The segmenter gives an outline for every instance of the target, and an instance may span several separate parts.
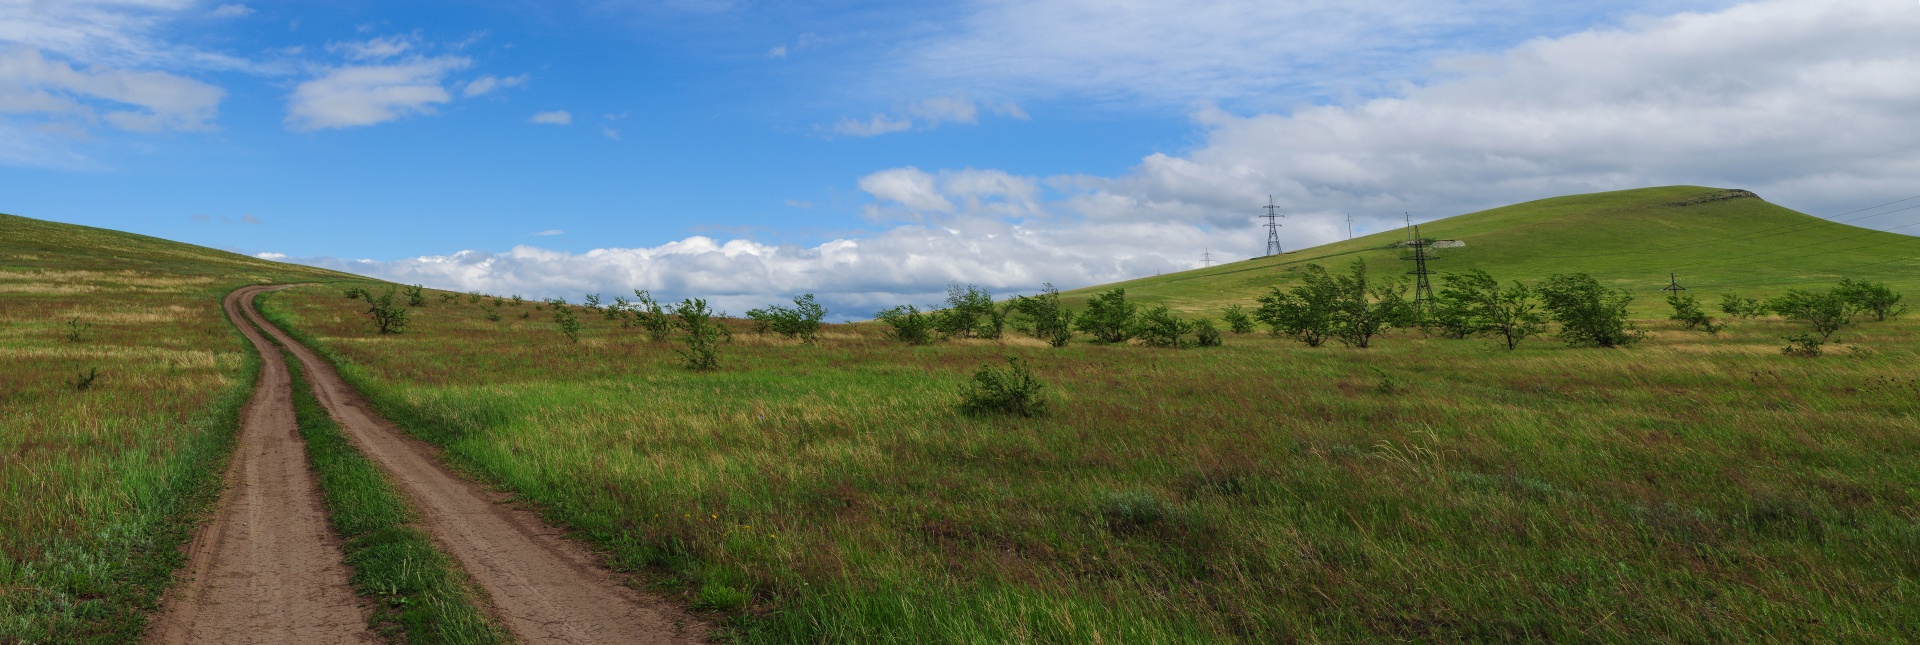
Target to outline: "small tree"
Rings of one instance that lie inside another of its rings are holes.
[[[552,317],[562,334],[572,342],[578,343],[581,326],[571,306],[566,305],[562,302],[557,300],[550,303],[553,309]]]
[[[1485,322],[1479,314],[1479,297],[1488,282],[1497,290],[1499,284],[1483,271],[1475,269],[1464,274],[1447,274],[1442,277],[1443,287],[1436,295],[1425,314],[1420,320],[1422,328],[1445,338],[1462,339],[1485,332]]]
[[[1182,320],[1172,314],[1168,306],[1161,305],[1150,308],[1138,317],[1134,334],[1150,346],[1178,348],[1183,345],[1182,337],[1193,331],[1193,324]]]
[[[1670,292],[1666,299],[1673,311],[1669,319],[1681,322],[1685,328],[1691,330],[1696,328],[1711,334],[1715,334],[1725,326],[1717,323],[1702,310],[1693,295],[1676,292]]]
[[[1762,302],[1754,298],[1747,298],[1731,293],[1722,294],[1721,311],[1728,316],[1738,318],[1751,318],[1767,314],[1767,308]]]
[[[375,296],[363,292],[362,298],[368,303],[369,308],[365,313],[372,319],[378,334],[397,334],[403,331],[409,320],[410,310],[393,304],[396,288],[390,287],[381,295]]]
[[[475,304],[480,302],[482,298],[481,292],[477,291],[469,291],[467,294],[469,304]]]
[[[1240,304],[1232,304],[1223,309],[1222,320],[1227,324],[1230,331],[1236,334],[1245,334],[1253,332],[1255,321]]]
[[[413,307],[421,307],[427,304],[423,285],[416,284],[404,287],[408,306]]]
[[[1587,273],[1553,275],[1539,287],[1540,296],[1552,318],[1561,325],[1560,337],[1571,346],[1622,347],[1636,343],[1644,337],[1627,318],[1627,307],[1633,296],[1625,290],[1607,289]]]
[[[1005,414],[1026,417],[1038,416],[1044,413],[1047,401],[1042,395],[1044,386],[1032,373],[1021,359],[1009,356],[1007,369],[1000,369],[984,364],[961,392],[960,410],[968,415]]]
[[[977,336],[985,338],[999,338],[1004,326],[1004,312],[995,307],[990,291],[975,286],[954,284],[948,286],[945,307],[935,311],[934,315],[936,329],[949,338],[967,338]]]
[[[1837,289],[1821,292],[1794,289],[1767,302],[1768,308],[1788,319],[1804,322],[1812,326],[1814,332],[1819,334],[1819,340],[1824,343],[1839,329],[1852,323],[1853,308]]]
[[[590,293],[584,295],[583,301],[586,308],[593,311],[599,311],[601,308],[601,299],[598,293]]]
[[[1202,347],[1216,347],[1222,345],[1222,338],[1219,330],[1211,319],[1202,318],[1193,322],[1193,332],[1195,336],[1195,345]]]
[[[1349,347],[1368,348],[1372,337],[1392,327],[1402,324],[1411,317],[1411,307],[1404,297],[1406,286],[1404,281],[1380,282],[1369,280],[1366,262],[1358,258],[1352,263],[1349,275],[1334,276],[1337,297],[1332,319],[1332,332],[1334,337]]]
[[[747,316],[754,321],[756,331],[772,331],[790,339],[798,338],[809,344],[814,343],[827,310],[815,301],[813,294],[806,294],[794,299],[795,306],[791,308],[777,305],[748,311]]]
[[[1260,305],[1253,317],[1270,327],[1270,333],[1292,337],[1311,347],[1319,347],[1332,332],[1333,318],[1339,296],[1338,286],[1324,268],[1315,263],[1304,267],[1302,282],[1287,292],[1274,286],[1267,295],[1257,298]]]
[[[630,324],[639,326],[647,333],[650,341],[657,342],[666,340],[672,333],[675,327],[673,318],[668,312],[665,307],[653,299],[647,290],[634,290],[636,300],[629,309],[633,319],[631,323],[623,321],[623,326]]]
[[[876,318],[891,327],[887,334],[889,338],[912,345],[925,345],[931,343],[934,324],[933,318],[924,314],[914,305],[902,305],[878,312]]]
[[[1518,343],[1543,331],[1546,320],[1537,312],[1532,291],[1525,285],[1516,281],[1504,288],[1490,274],[1475,268],[1462,274],[1451,274],[1445,277],[1446,285],[1437,299],[1450,304],[1435,309],[1455,307],[1469,329],[1468,334],[1490,334],[1502,339],[1509,350],[1515,349]]]
[[[1098,343],[1120,343],[1132,338],[1138,306],[1126,301],[1124,289],[1117,288],[1096,296],[1089,300],[1087,309],[1076,318],[1076,329],[1093,335]]]
[[[1023,325],[1030,335],[1046,341],[1053,347],[1066,346],[1072,339],[1073,313],[1062,305],[1058,291],[1049,282],[1039,295],[1016,297],[1010,304],[1012,309],[1024,318]]]
[[[673,325],[681,332],[686,348],[678,351],[687,367],[697,371],[706,371],[718,368],[717,349],[719,342],[725,331],[715,318],[714,313],[704,299],[688,298],[675,307]]]
[[[343,294],[347,299],[352,300],[365,298],[370,296],[370,292],[363,286],[350,286],[343,289]]]
[[[1900,303],[1901,295],[1893,291],[1884,283],[1875,283],[1842,278],[1834,291],[1836,295],[1848,303],[1857,312],[1873,314],[1876,321],[1883,321],[1897,316],[1906,310],[1906,306]]]

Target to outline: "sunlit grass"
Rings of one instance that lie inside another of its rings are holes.
[[[1837,354],[1810,360],[1780,356],[1785,321],[1745,320],[1719,336],[1682,332],[1653,319],[1649,341],[1632,350],[1573,350],[1543,338],[1510,353],[1489,340],[1451,341],[1395,332],[1373,350],[1311,349],[1263,335],[1234,336],[1220,349],[1158,350],[1143,347],[972,342],[913,348],[886,342],[872,326],[834,326],[816,347],[763,340],[740,327],[713,374],[682,370],[672,350],[582,311],[583,341],[573,345],[541,318],[484,320],[477,305],[436,303],[418,311],[408,334],[376,338],[336,289],[302,288],[264,298],[269,315],[313,339],[386,415],[445,449],[450,461],[539,505],[672,594],[733,616],[745,641],[994,642],[1380,641],[1386,639],[1604,641],[1905,640],[1920,634],[1919,422],[1920,326],[1904,320],[1849,329]],[[957,415],[958,390],[976,367],[1020,355],[1048,385],[1051,413],[1035,420]]]

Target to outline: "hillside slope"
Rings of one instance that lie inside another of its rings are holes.
[[[1667,284],[1669,272],[1709,303],[1728,290],[1763,295],[1795,287],[1828,284],[1843,276],[1889,282],[1904,292],[1920,288],[1920,238],[1836,223],[1775,205],[1747,192],[1694,186],[1672,186],[1550,198],[1446,218],[1419,225],[1422,237],[1464,241],[1464,247],[1433,249],[1430,270],[1440,274],[1479,268],[1500,279],[1534,281],[1555,273],[1586,272],[1611,285],[1644,294],[1634,304],[1642,312],[1661,305],[1658,290]],[[1119,286],[1146,304],[1165,304],[1181,312],[1208,315],[1233,302],[1250,305],[1272,286],[1289,284],[1299,269],[1313,262],[1339,272],[1356,259],[1364,259],[1377,274],[1400,275],[1412,269],[1407,249],[1392,246],[1408,237],[1398,229],[1294,252],[1066,292],[1065,296],[1077,306],[1089,295]]]
[[[258,366],[220,310],[220,297],[238,286],[268,282],[305,282],[350,279],[354,276],[120,232],[0,214],[0,592],[0,642],[131,642],[137,640],[156,597],[167,586],[198,511],[214,498],[240,411]]]

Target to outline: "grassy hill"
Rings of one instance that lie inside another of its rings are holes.
[[[124,642],[136,638],[156,597],[169,581],[194,515],[217,493],[217,477],[256,370],[255,357],[220,312],[220,297],[241,284],[337,280],[351,276],[122,232],[0,214],[0,642]]]
[[[1555,273],[1587,272],[1609,285],[1649,294],[1637,299],[1636,310],[1644,313],[1663,306],[1657,296],[1671,273],[1709,304],[1726,291],[1766,295],[1792,287],[1830,283],[1842,276],[1888,282],[1901,291],[1920,289],[1920,238],[1871,230],[1825,220],[1775,205],[1747,192],[1694,186],[1672,186],[1550,198],[1446,218],[1420,225],[1422,237],[1463,241],[1465,247],[1434,249],[1430,270],[1441,273],[1480,268],[1500,279],[1534,281]],[[1337,272],[1356,259],[1363,259],[1378,273],[1411,271],[1407,249],[1392,246],[1408,237],[1398,229],[1283,254],[1076,290],[1062,294],[1077,307],[1095,293],[1118,287],[1145,304],[1165,304],[1179,312],[1211,316],[1228,303],[1251,305],[1272,286],[1289,284],[1300,268],[1314,262]]]

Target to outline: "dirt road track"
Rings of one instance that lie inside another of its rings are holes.
[[[311,473],[295,420],[288,370],[278,350],[242,321],[238,305],[263,289],[252,286],[229,293],[222,306],[263,358],[262,372],[246,408],[215,519],[198,532],[189,547],[188,579],[168,594],[146,640],[167,645],[190,643],[371,643],[379,641],[366,629],[367,611],[351,588],[337,540],[329,528],[320,492]]]
[[[422,515],[422,526],[490,596],[495,613],[522,643],[693,643],[706,641],[705,626],[675,606],[622,585],[597,564],[596,558],[530,513],[498,502],[498,497],[442,467],[432,446],[403,436],[393,425],[378,417],[323,359],[259,317],[249,294],[239,303],[247,318],[292,350],[304,365],[304,372],[320,401],[354,443],[389,474]]]

